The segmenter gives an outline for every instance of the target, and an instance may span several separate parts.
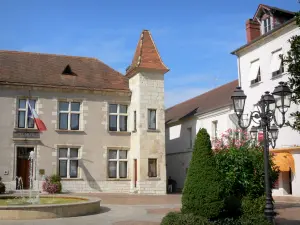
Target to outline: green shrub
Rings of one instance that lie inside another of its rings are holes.
[[[265,217],[264,214],[259,214],[261,215],[244,216],[243,215],[240,219],[240,225],[270,225],[270,224]]]
[[[195,141],[193,153],[183,190],[182,201],[182,213],[187,214],[192,214],[202,216],[208,219],[214,218],[218,217],[223,209],[224,205],[223,197],[222,178],[220,177],[216,167],[216,164],[211,147],[210,137],[206,130],[207,129],[200,129],[198,133]]]
[[[240,221],[239,218],[222,218],[224,219],[219,219],[211,223],[214,225],[240,225]]]
[[[42,187],[43,191],[47,192],[51,194],[59,193],[63,190],[62,189],[61,179],[59,175],[51,175],[50,177],[46,177],[44,183],[43,181]]]
[[[263,146],[259,143],[253,143],[249,135],[240,130],[235,130],[229,129],[224,133],[222,134],[221,138],[215,141],[215,158],[218,170],[224,179],[226,190],[225,188],[226,195],[233,195],[239,198],[246,196],[250,196],[253,198],[257,198],[265,194],[264,181],[264,161]],[[270,155],[270,166],[271,164],[270,177],[273,185],[279,176],[279,171],[272,161],[273,157],[274,156]]]
[[[0,177],[0,194],[1,194],[5,193],[6,189],[5,185],[2,181],[2,177]]]
[[[211,225],[213,224],[206,219],[200,216],[198,216],[191,214],[184,214],[177,212],[170,212],[164,217],[161,223],[161,225]]]
[[[50,179],[51,183],[56,183],[61,181],[61,177],[58,175],[54,174],[50,176]]]
[[[254,198],[249,197],[245,197],[242,199],[242,203],[241,207],[242,213],[244,216],[249,216],[262,215],[264,214],[265,200],[265,196],[261,196],[261,197],[253,199]]]

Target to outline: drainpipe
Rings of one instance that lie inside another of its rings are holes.
[[[237,67],[238,71],[238,81],[240,88],[242,83],[241,81],[241,77],[240,64],[240,57],[237,55],[236,54],[237,58],[237,65],[238,69]]]

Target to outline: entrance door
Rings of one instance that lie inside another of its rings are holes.
[[[16,175],[19,179],[21,176],[23,184],[23,189],[29,189],[30,185],[30,178],[29,180],[30,172],[30,164],[29,155],[31,151],[35,151],[33,147],[17,147],[17,171]],[[19,182],[21,181],[16,181]],[[18,183],[17,186],[18,188]]]
[[[137,159],[134,159],[134,187],[136,187],[137,183]]]
[[[292,172],[290,168],[289,173],[289,194],[292,194]]]

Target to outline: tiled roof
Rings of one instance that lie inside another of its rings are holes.
[[[81,89],[100,90],[120,90],[129,91],[128,79],[124,76],[99,60],[94,58],[59,55],[12,51],[0,51],[0,84],[30,85],[34,86]],[[64,70],[70,73],[68,74],[63,74]],[[68,65],[71,68],[67,68]]]
[[[203,94],[193,98],[169,108],[165,112],[165,120],[167,124],[172,123],[184,118],[195,115],[200,115],[220,108],[228,106],[232,104],[231,96],[233,92],[238,84],[238,79],[231,82],[216,88]]]
[[[276,12],[279,12],[289,16],[294,16],[295,14],[296,13],[288,10],[287,10],[271,6],[263,4],[260,4],[257,9],[255,14],[254,15],[253,19],[255,19],[255,18],[257,14],[260,10],[262,8],[264,8],[272,10]]]
[[[150,31],[144,29],[139,40],[137,46],[132,62],[130,66],[126,72],[126,76],[129,77],[133,76],[139,69],[143,69],[156,70],[161,71],[165,73],[169,71],[169,69],[164,65],[163,61],[162,61],[158,51],[152,38]]]

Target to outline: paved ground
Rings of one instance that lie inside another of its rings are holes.
[[[124,194],[88,194],[92,196],[102,198],[102,209],[100,214],[82,217],[44,220],[18,221],[1,221],[0,225],[50,225],[100,225],[159,225],[163,216],[170,211],[178,211],[180,208],[180,203],[181,195],[151,196],[128,195]],[[283,225],[300,225],[300,203],[277,203],[276,208],[279,213],[278,222]]]

